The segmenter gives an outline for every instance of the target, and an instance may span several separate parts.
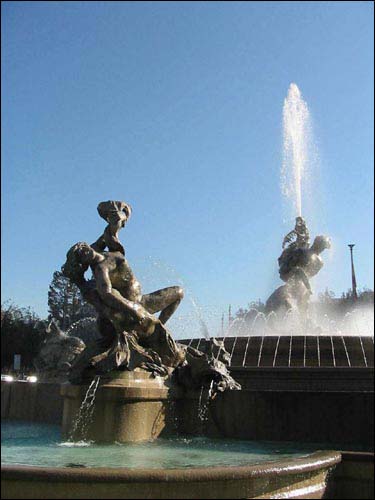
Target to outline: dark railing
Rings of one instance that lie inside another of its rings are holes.
[[[243,336],[217,338],[224,341],[225,350],[231,354],[231,366],[236,367],[321,367],[354,368],[363,367],[374,367],[374,337],[365,336],[296,336],[259,336],[241,337]],[[199,349],[202,345],[203,338],[195,339],[179,340],[179,342]]]

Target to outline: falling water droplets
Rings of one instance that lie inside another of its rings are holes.
[[[293,203],[293,208],[294,216],[302,216],[302,193],[308,172],[309,164],[309,153],[313,144],[312,137],[312,131],[310,113],[307,104],[303,99],[300,91],[298,87],[295,83],[291,83],[288,92],[288,94],[284,101],[283,112],[283,159],[281,171],[281,185],[282,193]]]
[[[100,380],[100,376],[96,376],[92,381],[86,393],[82,403],[80,407],[76,418],[74,422],[72,430],[69,436],[68,442],[74,442],[78,437],[81,443],[87,442],[88,431],[93,419],[94,406],[96,393],[99,385]]]

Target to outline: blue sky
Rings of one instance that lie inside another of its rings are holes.
[[[324,254],[325,267],[312,283],[316,293],[327,287],[339,294],[351,286],[348,243],[355,242],[355,260],[358,286],[373,288],[373,2],[2,2],[2,300],[10,299],[21,306],[30,306],[43,317],[47,312],[47,291],[53,272],[63,264],[67,249],[77,241],[94,241],[104,227],[96,211],[97,203],[109,199],[127,200],[133,207],[133,216],[121,236],[129,260],[147,292],[181,281],[202,307],[204,315],[218,314],[232,304],[233,310],[261,297],[264,301],[279,283],[277,264],[283,235],[293,227],[293,218],[280,192],[280,170],[282,158],[282,105],[291,81],[298,85],[311,111],[319,156],[315,186],[305,212],[312,234],[327,233],[333,238],[333,250]],[[190,314],[188,299],[180,312]]]

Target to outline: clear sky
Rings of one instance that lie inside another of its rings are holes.
[[[63,265],[67,249],[77,241],[93,242],[105,226],[95,210],[98,202],[109,199],[124,200],[133,205],[133,215],[121,236],[129,259],[146,292],[178,282],[183,283],[202,308],[204,316],[219,315],[232,303],[233,310],[261,297],[263,301],[280,283],[276,267],[283,235],[293,227],[293,214],[286,212],[280,189],[280,170],[282,158],[282,105],[291,81],[299,86],[312,114],[319,157],[310,204],[304,213],[313,236],[322,232],[332,236],[333,249],[324,253],[325,267],[312,284],[317,293],[327,287],[339,294],[351,286],[348,243],[354,243],[358,287],[373,287],[373,2],[2,2],[2,301],[9,299],[21,306],[31,306],[41,317],[47,315],[47,291],[53,272]],[[187,299],[181,313],[191,313]]]

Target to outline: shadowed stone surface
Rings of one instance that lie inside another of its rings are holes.
[[[242,386],[242,390],[219,394],[209,407],[220,425],[220,429],[210,420],[204,431],[217,436],[222,432],[228,437],[254,439],[323,442],[372,449],[374,436],[373,403],[374,372],[373,367],[373,338],[362,337],[364,350],[368,365],[366,369],[359,338],[345,337],[352,368],[348,366],[345,355],[334,367],[330,339],[321,343],[321,366],[318,366],[317,337],[307,337],[307,361],[304,368],[300,347],[295,353],[293,336],[291,356],[293,363],[288,367],[289,350],[291,337],[280,337],[275,368],[269,365],[274,357],[277,340],[272,340],[264,358],[262,353],[260,368],[257,367],[262,337],[240,338],[228,337],[223,341],[228,351],[234,347],[231,374]],[[62,418],[62,398],[59,394],[59,385],[43,383],[31,384],[22,382],[2,383],[2,417],[7,418],[60,423]],[[176,410],[181,421],[179,432],[202,433],[202,424],[198,417],[198,406],[200,391],[187,391],[180,387],[187,401],[186,407],[180,398]],[[241,366],[248,340],[249,342],[245,368]],[[199,339],[181,341],[197,345]],[[91,374],[83,386],[87,387],[92,378]]]
[[[2,492],[6,498],[124,498],[188,498],[192,499],[231,498],[322,498],[325,492],[327,474],[340,460],[340,454],[335,452],[317,452],[301,458],[249,466],[235,467],[219,467],[165,470],[161,469],[134,470],[124,469],[84,469],[19,467],[5,466],[2,471]]]
[[[138,369],[134,371],[112,372],[102,377],[101,382],[96,394],[94,414],[86,438],[98,442],[128,442],[145,441],[176,432],[174,420],[175,417],[173,403],[175,399],[182,396],[182,392],[175,384],[171,384],[169,377],[154,376],[150,373]],[[62,429],[64,438],[72,437],[75,441],[81,438],[80,434],[71,436],[71,432],[87,389],[88,385],[74,385],[66,383],[61,385],[61,394],[64,399],[64,405]]]

